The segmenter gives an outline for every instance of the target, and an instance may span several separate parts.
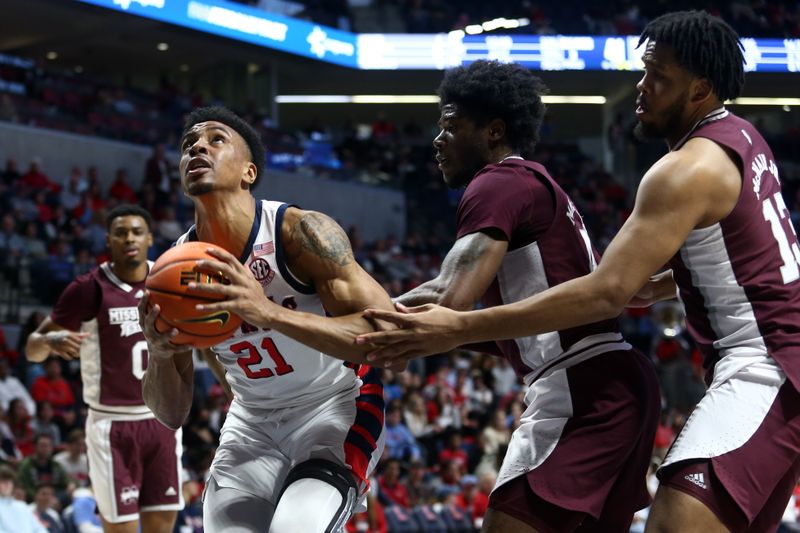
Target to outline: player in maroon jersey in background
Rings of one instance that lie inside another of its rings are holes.
[[[650,503],[644,482],[661,405],[657,379],[651,363],[624,340],[613,317],[588,325],[537,336],[473,347],[506,357],[527,386],[527,409],[511,439],[493,491],[483,528],[487,531],[526,531],[559,532],[582,531],[627,532],[634,512]],[[444,259],[440,275],[397,298],[404,305],[436,302],[454,309],[471,309],[480,300],[486,307],[513,302],[592,271],[598,261],[575,205],[541,165],[522,156],[533,151],[545,109],[540,96],[546,89],[538,78],[518,65],[479,60],[469,66],[448,71],[438,91],[441,98],[440,132],[433,142],[445,182],[452,188],[467,187],[458,207],[457,241]]]
[[[144,284],[149,268],[147,252],[152,243],[150,214],[138,206],[120,205],[109,212],[107,221],[110,261],[77,278],[62,293],[51,314],[27,339],[26,354],[31,361],[43,361],[52,353],[69,360],[80,357],[84,399],[90,408],[86,428],[90,478],[106,532],[136,533],[140,520],[142,533],[164,533],[172,531],[177,511],[182,507],[180,474],[181,436],[158,422],[142,400],[141,379],[148,362],[147,345],[139,325],[137,305],[144,292]]]
[[[359,342],[395,343],[382,350],[382,358],[407,357],[446,350],[460,343],[538,334],[615,316],[638,293],[638,303],[675,297],[675,282],[686,309],[689,329],[704,355],[709,388],[680,433],[658,473],[661,483],[648,519],[647,532],[775,532],[800,472],[800,248],[783,199],[778,171],[769,146],[750,123],[728,112],[722,103],[739,95],[744,81],[742,46],[735,32],[721,20],[702,12],[675,12],[653,20],[643,32],[645,74],[639,82],[636,114],[641,134],[665,139],[671,151],[649,169],[640,185],[632,215],[609,246],[597,271],[512,305],[462,314],[430,305],[419,314],[390,316],[405,330],[364,336]],[[672,270],[650,279],[668,262]],[[370,312],[372,316],[388,319],[386,313]]]

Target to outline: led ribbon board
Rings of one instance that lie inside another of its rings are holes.
[[[356,35],[351,33],[292,18],[266,12],[262,10],[222,0],[77,0],[79,1],[224,37],[357,69],[356,56]]]
[[[533,70],[613,71],[642,70],[641,49],[637,49],[638,36],[557,36],[485,34],[467,35],[462,31],[439,34],[355,34],[272,13],[223,0],[76,0],[86,3],[157,20],[192,29],[331,63],[359,69],[404,70],[440,70],[469,63],[481,59],[494,59],[521,64]],[[800,72],[800,39],[764,39],[742,38],[747,71],[764,72]]]

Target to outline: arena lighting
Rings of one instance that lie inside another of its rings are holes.
[[[434,95],[277,95],[275,103],[282,104],[411,104],[438,104],[439,98]],[[606,98],[602,96],[556,95],[546,95],[541,98],[547,104],[580,104],[601,105],[606,103]]]
[[[165,42],[161,42],[157,44],[156,47],[158,51],[167,51],[169,48],[169,44]]]
[[[476,35],[485,32],[493,31],[499,29],[513,29],[530,25],[530,20],[526,18],[514,19],[508,19],[501,17],[478,24],[469,25],[464,28],[465,32],[470,35]]]
[[[771,106],[800,106],[800,98],[790,98],[768,97],[741,97],[728,102],[728,104],[733,105]]]

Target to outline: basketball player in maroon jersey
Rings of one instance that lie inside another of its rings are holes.
[[[369,312],[372,316],[395,320],[402,330],[365,336],[358,341],[383,346],[379,358],[408,357],[446,350],[460,343],[519,337],[572,327],[615,316],[635,297],[639,303],[675,297],[675,283],[686,310],[689,329],[705,356],[708,389],[677,438],[659,472],[660,485],[647,524],[647,532],[775,532],[800,472],[800,355],[800,247],[783,198],[778,170],[769,147],[753,125],[727,111],[722,102],[739,96],[744,80],[742,46],[735,32],[720,19],[695,11],[667,14],[651,22],[643,32],[645,74],[639,82],[636,113],[640,133],[666,140],[670,151],[650,168],[640,184],[633,212],[607,250],[599,267],[592,273],[513,304],[465,314],[429,305],[410,315]],[[668,262],[672,270],[652,277]]]
[[[52,353],[69,360],[80,357],[84,399],[89,407],[86,429],[91,484],[106,532],[135,533],[141,525],[142,533],[166,533],[172,531],[177,512],[183,506],[180,476],[181,433],[170,430],[157,421],[143,400],[141,380],[148,361],[147,344],[139,326],[137,306],[144,292],[144,282],[149,269],[147,252],[152,243],[151,218],[148,212],[138,206],[120,205],[109,212],[107,222],[109,247],[111,259],[73,281],[60,296],[52,312],[27,339],[26,354],[31,361],[43,361]]]
[[[590,324],[537,336],[472,346],[507,358],[527,386],[527,408],[511,440],[490,500],[484,531],[518,531],[566,532],[575,531],[628,532],[634,512],[650,503],[644,483],[661,402],[653,365],[622,339],[614,316]],[[452,188],[466,187],[457,212],[457,241],[445,258],[439,276],[398,298],[398,303],[411,306],[433,301],[454,309],[472,309],[479,300],[485,307],[514,302],[592,271],[598,259],[576,207],[543,166],[522,156],[533,150],[545,109],[540,96],[546,90],[539,79],[520,66],[479,60],[469,66],[448,71],[439,89],[441,104],[440,132],[433,142],[445,182]]]

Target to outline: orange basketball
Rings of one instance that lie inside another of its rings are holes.
[[[221,275],[197,269],[197,261],[203,259],[217,259],[206,253],[207,248],[216,246],[203,242],[188,242],[176,246],[163,253],[154,264],[146,280],[146,287],[150,293],[149,305],[159,304],[161,310],[156,322],[156,329],[162,332],[174,327],[180,333],[171,341],[176,344],[189,344],[197,348],[205,348],[216,344],[230,337],[242,323],[242,319],[236,315],[227,311],[199,311],[194,308],[199,303],[211,302],[223,299],[214,295],[200,294],[187,288],[190,282],[214,284],[227,281]]]

